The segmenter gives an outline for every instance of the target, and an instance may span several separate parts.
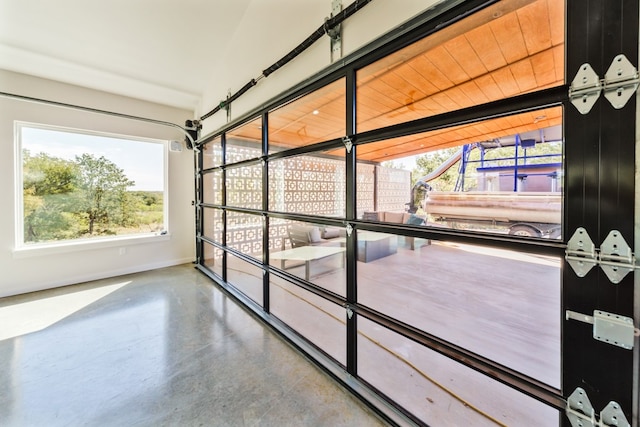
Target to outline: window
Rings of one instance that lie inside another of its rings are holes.
[[[357,168],[369,190],[358,199],[358,217],[368,221],[399,223],[528,237],[560,239],[562,226],[563,178],[563,107],[550,107],[456,126],[388,139],[359,146]]]
[[[344,136],[346,125],[346,79],[340,79],[284,105],[269,113],[269,154],[292,148],[307,146],[322,141],[326,141]]]
[[[17,247],[39,246],[79,240],[104,239],[125,236],[137,236],[166,234],[167,226],[166,161],[167,143],[163,141],[131,137],[80,130],[16,122],[17,164],[17,186],[22,190],[17,192]]]

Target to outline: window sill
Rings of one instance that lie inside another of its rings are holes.
[[[129,246],[141,244],[155,243],[170,240],[170,234],[146,234],[142,235],[89,239],[54,243],[27,245],[13,249],[13,258],[25,258],[39,256],[45,256],[55,254],[68,253],[108,248]]]

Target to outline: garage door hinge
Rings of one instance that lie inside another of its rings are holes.
[[[613,401],[609,402],[605,408],[600,412],[598,420],[593,407],[584,389],[578,387],[569,397],[567,401],[566,412],[572,427],[609,427],[613,426],[620,427],[631,427],[619,404]]]
[[[344,136],[342,139],[342,141],[345,146],[348,153],[351,153],[351,150],[353,146],[353,143],[350,137],[348,136]]]
[[[346,304],[345,306],[346,312],[348,319],[352,319],[354,312],[350,305]]]
[[[617,284],[630,272],[640,267],[636,265],[636,259],[631,249],[619,231],[615,230],[611,231],[603,242],[599,250],[596,249],[594,244],[587,232],[584,228],[579,227],[567,243],[565,258],[570,266],[572,267],[577,276],[584,277],[595,265],[599,265],[612,283]]]
[[[573,80],[569,90],[569,97],[572,103],[578,110],[583,115],[589,112],[599,97],[602,89],[601,82],[598,75],[588,63],[586,63],[581,65],[579,70]]]
[[[582,64],[572,82],[569,91],[569,97],[572,103],[578,110],[581,114],[587,114],[592,108],[603,90],[605,97],[615,109],[620,109],[624,107],[628,101],[635,93],[638,88],[640,81],[638,71],[634,65],[628,60],[624,54],[619,54],[613,60],[603,79],[600,79],[598,75],[588,63]]]

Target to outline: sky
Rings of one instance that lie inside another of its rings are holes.
[[[21,141],[23,149],[28,149],[32,155],[44,152],[51,156],[69,160],[75,160],[75,156],[87,153],[92,154],[97,157],[103,156],[114,163],[123,170],[129,179],[135,181],[135,185],[128,189],[139,191],[164,191],[164,162],[165,144],[122,139],[115,137],[109,137],[59,131],[47,129],[27,127],[21,127]]]

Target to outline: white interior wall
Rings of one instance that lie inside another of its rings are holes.
[[[235,93],[253,78],[257,78],[265,68],[270,66],[294,48],[319,27],[331,11],[331,0],[307,0],[295,2],[282,0],[273,2],[252,1],[245,13],[244,19],[239,23],[232,40],[219,62],[219,66],[203,94],[199,117],[211,110],[225,98],[228,92]],[[370,3],[343,22],[343,56],[348,55],[439,2],[438,0],[400,0],[396,1],[378,0]],[[232,120],[239,117],[331,65],[329,37],[325,35],[312,46],[288,64],[261,81],[232,104]],[[226,111],[221,111],[204,121],[203,133],[207,135],[227,123]],[[343,0],[343,8],[351,4],[351,0]]]
[[[92,113],[26,102],[0,97],[0,142],[5,154],[0,157],[0,194],[2,198],[0,209],[0,297],[22,293],[193,261],[195,256],[193,207],[194,185],[193,151],[168,152],[169,229],[170,237],[149,243],[79,250],[65,253],[47,253],[34,256],[18,257],[13,250],[15,246],[15,167],[14,120],[168,140],[184,141],[184,135],[178,129]],[[193,116],[191,112],[79,87],[0,70],[0,91],[57,101],[181,124]]]

